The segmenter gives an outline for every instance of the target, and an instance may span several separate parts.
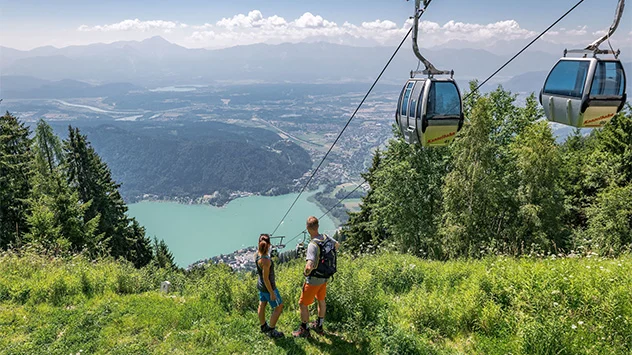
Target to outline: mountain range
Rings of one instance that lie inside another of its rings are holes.
[[[124,41],[57,48],[49,46],[24,51],[0,46],[0,98],[47,98],[102,97],[162,86],[199,84],[224,85],[263,83],[355,83],[372,81],[394,50],[390,47],[356,47],[322,42],[310,43],[258,44],[214,50],[185,48],[158,36],[141,41]],[[511,54],[502,54],[503,43],[484,49],[462,48],[466,44],[454,40],[439,48],[421,50],[439,69],[453,69],[458,82],[465,89],[469,80],[485,78],[509,59]],[[489,82],[488,90],[499,84],[514,92],[538,92],[549,70],[559,58],[548,41],[546,45],[534,46],[537,50],[527,50]],[[417,66],[417,61],[409,48],[403,47],[381,79],[381,83],[400,85],[409,76],[409,71]],[[627,72],[632,72],[632,62],[622,55]]]
[[[386,62],[394,48],[390,47],[355,47],[322,42],[314,43],[256,44],[215,50],[189,49],[167,41],[161,37],[154,37],[141,41],[121,41],[108,44],[96,44],[58,48],[47,46],[24,51],[0,47],[0,73],[4,76],[25,76],[47,80],[59,80],[70,79],[95,84],[104,84],[122,82],[148,87],[183,84],[223,84],[257,82],[330,82],[371,81]],[[495,54],[487,50],[464,48],[451,48],[447,47],[424,49],[423,53],[440,69],[453,69],[457,78],[464,80],[486,77],[509,58],[508,54]],[[542,51],[526,51],[497,76],[498,83],[520,74],[533,71],[546,71],[555,64],[560,55]],[[418,64],[410,49],[404,46],[383,77],[383,82],[398,83],[407,78],[409,71]],[[3,82],[3,90],[14,90],[15,83]]]

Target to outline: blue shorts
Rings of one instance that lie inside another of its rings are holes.
[[[276,290],[275,288],[274,292],[276,299],[275,301],[271,301],[270,298],[270,293],[266,292],[259,291],[259,300],[262,302],[268,302],[273,309],[282,304],[282,299],[277,288]]]

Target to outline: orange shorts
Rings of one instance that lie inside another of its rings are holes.
[[[326,296],[327,283],[315,286],[304,283],[301,295],[299,300],[299,304],[307,306],[311,305],[314,301],[314,297],[320,301],[324,301]]]

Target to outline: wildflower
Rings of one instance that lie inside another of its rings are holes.
[[[585,323],[582,321],[578,321],[579,326],[580,325],[583,325]]]
[[[560,305],[556,302],[555,302],[552,304],[556,307]]]
[[[571,327],[573,330],[577,329],[577,326],[574,324],[573,323]]]

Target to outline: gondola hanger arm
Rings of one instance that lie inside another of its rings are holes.
[[[416,56],[425,66],[425,70],[421,71],[411,71],[411,78],[416,74],[422,73],[431,77],[435,75],[452,75],[455,73],[452,71],[447,71],[438,69],[428,60],[420,53],[418,42],[419,23],[419,19],[426,9],[432,0],[419,0],[415,0],[415,13],[413,17],[413,29],[412,33],[413,51]],[[423,9],[421,6],[422,2],[423,1]]]
[[[595,41],[585,48],[587,50],[594,51],[598,50],[599,45],[610,38],[615,32],[619,24],[623,14],[625,4],[625,0],[619,0],[615,14],[614,20],[612,24],[605,35]]]

